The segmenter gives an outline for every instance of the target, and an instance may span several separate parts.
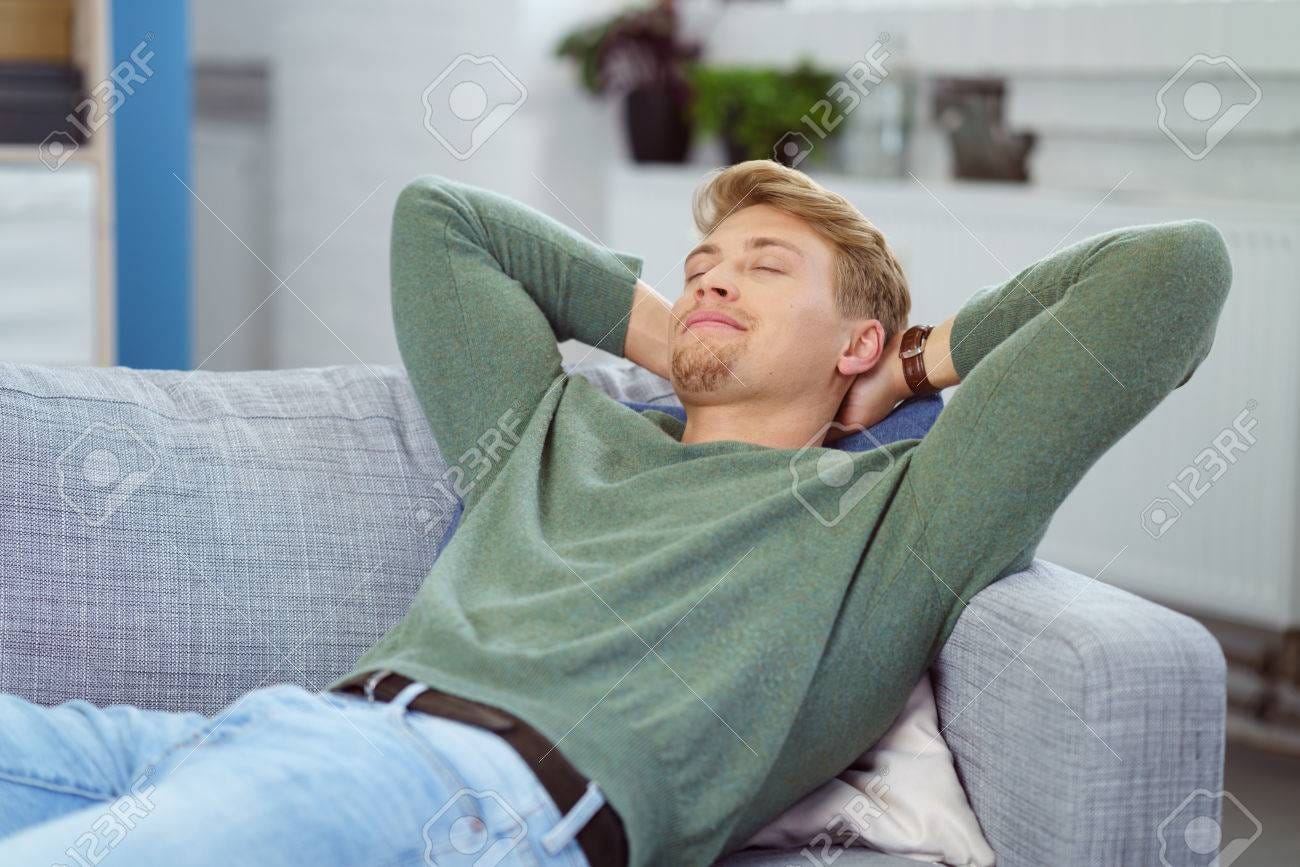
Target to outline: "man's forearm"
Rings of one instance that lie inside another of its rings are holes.
[[[927,338],[922,355],[928,380],[936,387],[942,389],[960,384],[960,379],[953,364],[950,346],[950,336],[955,318],[955,314],[934,326]]]
[[[928,380],[939,389],[957,385],[960,381],[951,358],[950,337],[955,315],[934,326],[925,342],[922,357]],[[880,364],[887,365],[885,371],[888,376],[888,410],[893,408],[898,402],[913,397],[912,392],[906,381],[900,354],[902,338],[904,330],[893,333],[882,351]]]
[[[677,323],[669,302],[639,278],[636,282],[624,349],[624,357],[666,379],[670,379],[671,345]]]

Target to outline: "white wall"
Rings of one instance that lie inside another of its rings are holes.
[[[269,70],[272,99],[265,164],[270,231],[260,255],[288,284],[256,316],[269,322],[267,353],[238,356],[241,361],[278,367],[357,362],[396,363],[388,299],[388,236],[392,203],[406,180],[433,171],[499,190],[580,228],[584,222],[598,234],[603,223],[602,169],[623,148],[617,107],[579,92],[574,69],[551,58],[551,46],[572,23],[601,13],[602,3],[505,1],[457,4],[383,0],[364,4],[294,0],[264,4],[195,0],[195,60],[207,63],[262,63]],[[424,127],[423,90],[460,54],[494,55],[523,83],[528,95],[520,110],[468,160],[455,160]],[[215,221],[196,213],[196,233],[225,231]],[[213,176],[197,164],[196,177]],[[548,186],[577,216],[555,200]]]
[[[265,259],[268,254],[272,217],[267,208],[269,175],[266,153],[268,142],[265,126],[197,118],[192,138],[193,166],[191,185],[206,205],[192,200],[193,250],[193,364],[207,370],[264,369],[272,366],[273,319],[266,307],[257,309],[277,283],[243,244]],[[213,212],[230,228],[223,226]]]
[[[266,111],[265,74],[273,51],[271,27],[277,7],[254,0],[194,0],[190,5],[190,40],[195,96],[193,119],[191,185],[199,198],[191,202],[193,242],[193,364],[209,371],[271,368],[275,318],[269,304],[260,306],[277,284],[256,257],[271,262],[274,216],[270,207],[270,133]],[[264,82],[261,90],[252,94],[243,86],[256,72]]]

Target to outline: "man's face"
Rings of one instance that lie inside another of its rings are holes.
[[[718,404],[757,394],[788,398],[807,394],[807,389],[825,389],[834,381],[836,360],[849,337],[849,325],[835,311],[833,299],[834,248],[798,218],[763,203],[734,211],[687,257],[684,267],[685,287],[672,309],[677,320],[671,354],[672,382],[683,402]],[[740,328],[715,322],[695,322],[693,317],[705,313],[720,314],[735,321]]]

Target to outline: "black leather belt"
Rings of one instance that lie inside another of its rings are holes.
[[[544,736],[525,721],[502,709],[430,688],[411,701],[409,707],[430,714],[478,726],[494,733],[511,745],[528,764],[563,815],[567,813],[587,790],[589,781]],[[575,838],[592,867],[626,867],[628,857],[627,844],[622,822],[611,806],[607,802],[592,815]],[[387,703],[413,681],[399,673],[361,672],[336,687],[335,691],[361,694]]]

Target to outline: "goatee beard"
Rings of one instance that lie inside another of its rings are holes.
[[[735,378],[733,372],[744,347],[742,342],[734,339],[711,345],[691,335],[687,335],[691,340],[685,340],[674,350],[671,361],[671,372],[676,391],[698,394],[712,392],[721,388],[727,379]]]

